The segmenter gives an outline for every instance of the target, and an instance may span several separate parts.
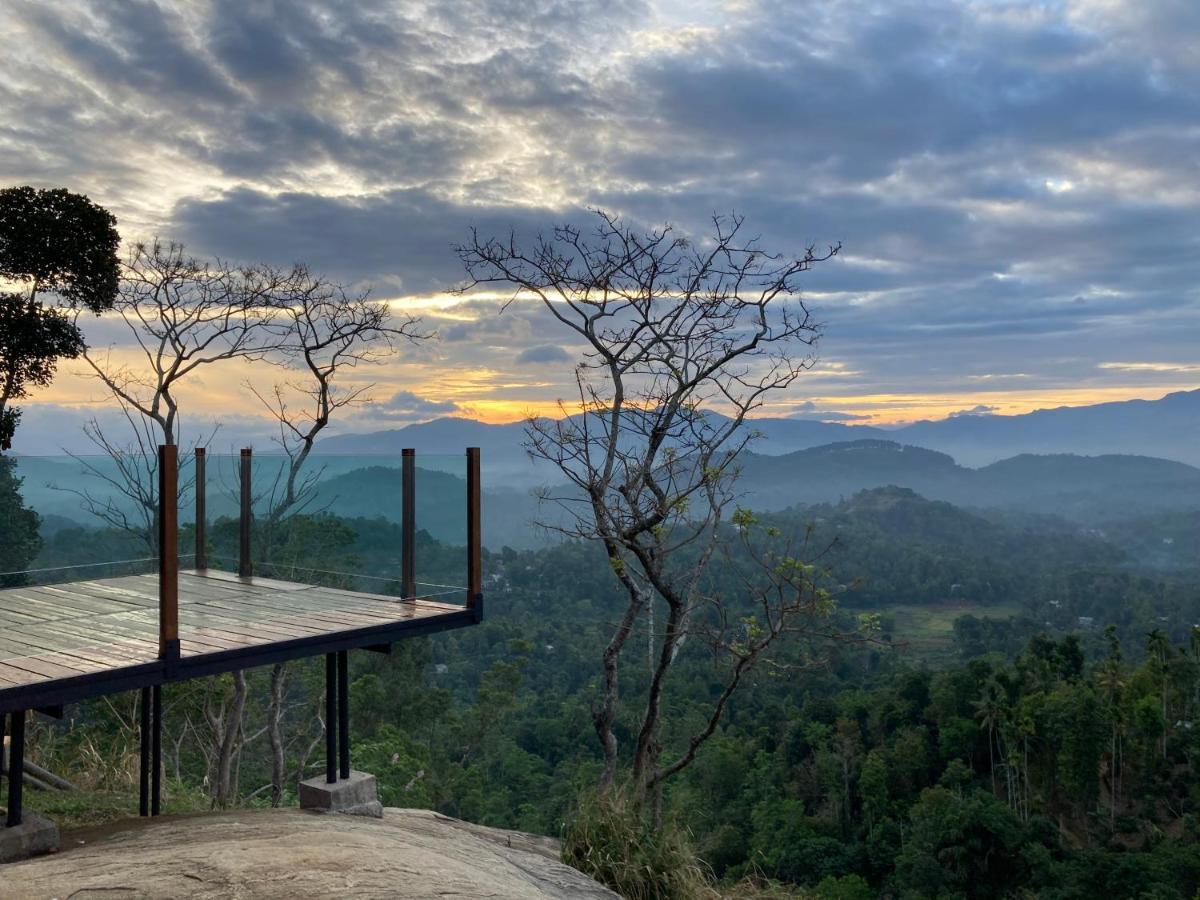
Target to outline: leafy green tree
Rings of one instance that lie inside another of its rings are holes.
[[[989,792],[977,790],[963,797],[941,786],[925,790],[910,812],[910,827],[903,847],[896,861],[896,884],[904,896],[950,898],[1002,898],[1016,893],[1028,877],[1028,868],[1021,853],[1024,834],[1020,823],[1012,811]]]
[[[10,404],[26,396],[31,386],[45,386],[52,379],[59,359],[78,357],[85,348],[82,334],[68,311],[88,310],[98,313],[113,306],[119,285],[118,236],[113,215],[84,196],[61,189],[42,190],[27,186],[0,189],[0,279],[20,285],[19,291],[0,292],[0,450],[9,449],[21,412]],[[54,305],[47,306],[41,299],[43,295],[56,297]]]

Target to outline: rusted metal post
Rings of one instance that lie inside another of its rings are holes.
[[[411,599],[416,597],[415,566],[415,541],[416,525],[415,502],[415,449],[407,448],[402,450],[402,598]]]
[[[253,574],[251,555],[252,496],[251,491],[252,452],[250,448],[242,448],[240,456],[240,479],[239,562],[238,575],[243,578],[250,578]]]
[[[159,548],[159,613],[160,635],[159,654],[161,658],[171,660],[179,658],[178,574],[178,458],[176,445],[160,445],[158,452],[159,490],[158,542]]]
[[[195,453],[195,545],[194,566],[197,571],[207,570],[206,513],[206,448],[196,447]]]
[[[467,607],[474,611],[478,620],[482,615],[482,570],[481,547],[481,497],[480,448],[472,447],[466,449],[467,463],[467,568],[468,590]]]

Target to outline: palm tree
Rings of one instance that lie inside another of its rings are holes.
[[[1110,802],[1110,831],[1115,832],[1115,811],[1119,796],[1120,770],[1118,751],[1119,734],[1123,721],[1121,703],[1126,684],[1124,680],[1119,649],[1115,654],[1111,654],[1097,669],[1097,683],[1106,699],[1111,723],[1110,756],[1112,771],[1112,780]]]
[[[1147,634],[1147,652],[1151,659],[1155,661],[1160,680],[1163,727],[1161,742],[1161,753],[1164,760],[1167,756],[1167,735],[1168,721],[1167,710],[1168,674],[1167,660],[1173,648],[1166,636],[1160,629],[1156,628]]]
[[[999,726],[1004,722],[1007,710],[1006,698],[1002,689],[996,680],[993,678],[985,683],[982,697],[973,704],[976,710],[975,717],[980,720],[980,728],[988,731],[989,763],[993,793],[996,793],[995,762],[995,735]]]

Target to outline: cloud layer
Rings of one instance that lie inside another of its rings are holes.
[[[452,247],[475,225],[486,233],[528,233],[603,205],[644,224],[668,220],[699,234],[714,211],[740,210],[767,247],[789,250],[841,240],[846,254],[809,278],[810,297],[827,329],[822,376],[802,382],[781,413],[830,410],[885,419],[913,418],[988,405],[1000,412],[1193,387],[1200,306],[1200,7],[1191,0],[894,0],[586,4],[547,0],[519,3],[295,2],[200,0],[168,4],[14,0],[0,26],[8,53],[0,66],[0,183],[66,184],[113,208],[128,239],[159,233],[184,240],[197,252],[284,263],[302,259],[326,273],[419,308],[443,337],[439,348],[381,369],[382,397],[411,395],[448,409],[500,415],[569,395],[571,348],[534,309],[497,314],[499,298],[449,303],[439,294],[462,278]]]

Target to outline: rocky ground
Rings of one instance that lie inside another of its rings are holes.
[[[64,834],[62,852],[0,867],[0,898],[55,898],[81,900],[129,898],[275,900],[315,897],[458,898],[612,900],[618,896],[559,861],[557,842],[549,838],[476,826],[423,810],[387,809],[382,820],[288,810],[249,811],[128,821],[102,829]]]

